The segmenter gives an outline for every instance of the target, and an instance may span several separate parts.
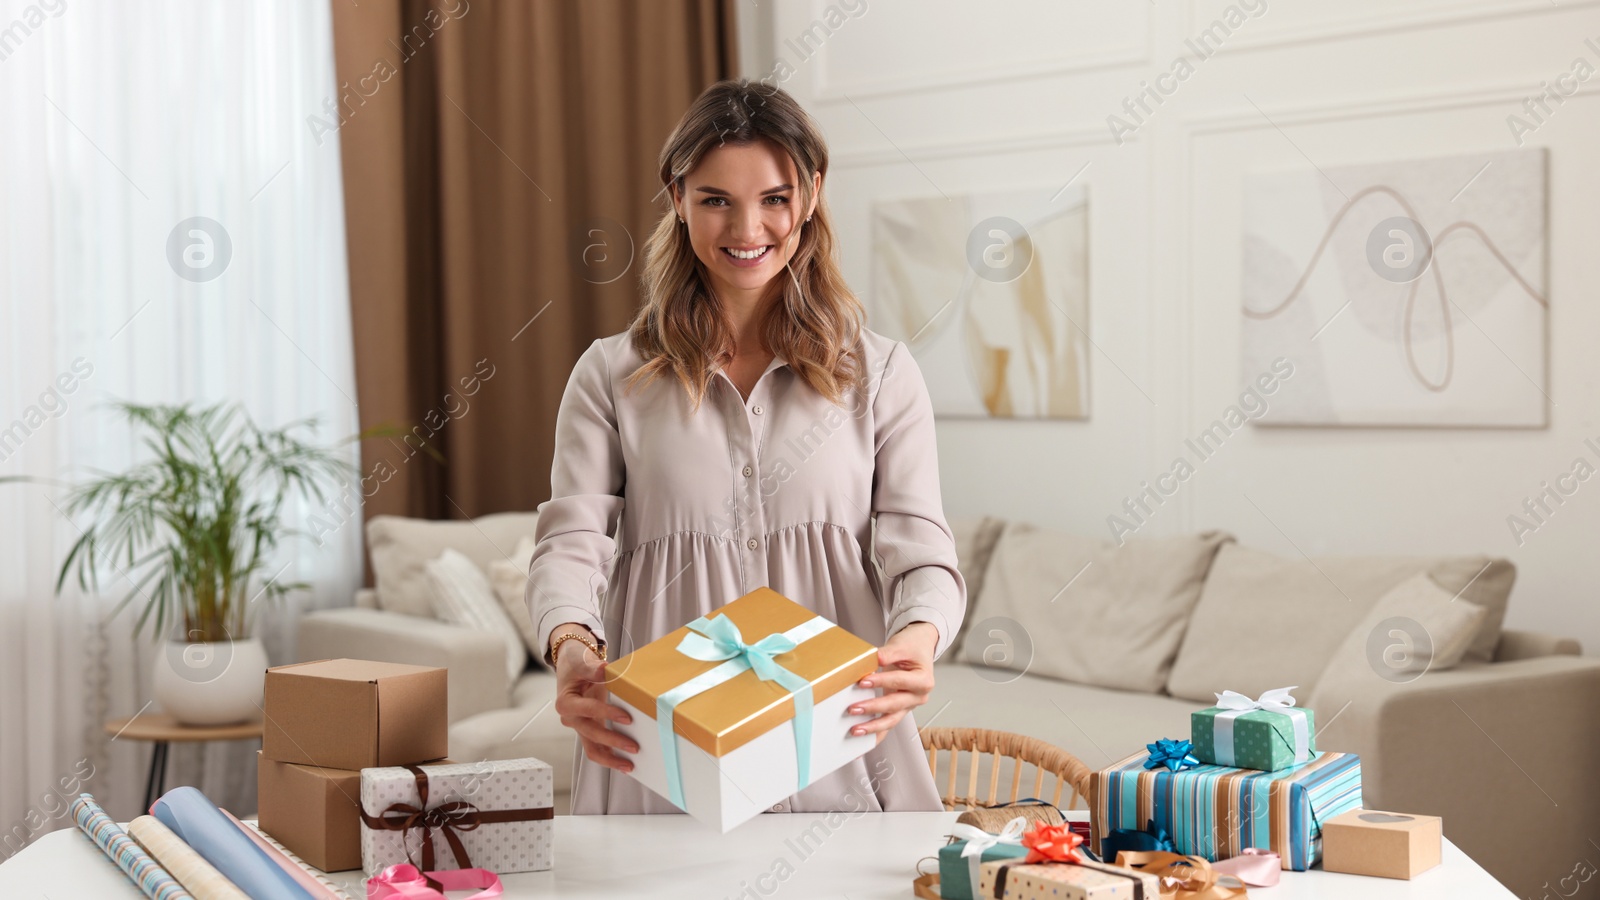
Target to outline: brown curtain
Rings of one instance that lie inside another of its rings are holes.
[[[364,443],[365,513],[456,519],[504,510],[532,510],[549,496],[555,414],[572,365],[593,339],[623,331],[637,306],[643,238],[665,209],[655,171],[658,150],[689,103],[710,83],[738,74],[733,0],[332,0],[358,398],[362,428],[388,424],[407,433]]]

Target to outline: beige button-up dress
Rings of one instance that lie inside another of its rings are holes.
[[[769,365],[746,400],[720,370],[696,413],[679,382],[668,377],[624,394],[624,380],[643,363],[626,332],[595,341],[575,364],[558,413],[551,499],[540,505],[527,597],[542,647],[560,623],[580,622],[607,640],[612,660],[765,585],[876,645],[910,622],[929,621],[939,632],[936,655],[943,655],[965,615],[966,590],[941,504],[933,413],[921,371],[905,345],[864,329],[861,343],[866,385],[834,405],[804,383],[780,356]],[[939,810],[941,805],[912,716],[905,716],[875,749],[772,807],[791,812]],[[675,813],[679,809],[624,774],[590,763],[574,735],[573,814]]]

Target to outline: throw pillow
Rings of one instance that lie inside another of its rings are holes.
[[[494,633],[505,645],[506,665],[511,682],[515,682],[525,669],[528,653],[511,622],[505,614],[485,574],[471,559],[455,549],[446,549],[439,557],[424,563],[425,576],[430,584],[434,615],[442,622]]]
[[[1218,692],[1230,689],[1253,697],[1275,687],[1295,686],[1309,696],[1340,643],[1386,593],[1419,573],[1425,573],[1454,597],[1487,610],[1466,650],[1466,660],[1488,662],[1497,643],[1515,570],[1508,561],[1480,556],[1450,557],[1282,557],[1235,543],[1220,549],[1201,592],[1166,687],[1172,697],[1210,703]]]
[[[367,540],[380,610],[430,618],[432,606],[430,586],[424,572],[424,563],[437,557],[445,548],[454,548],[484,570],[494,559],[503,559],[523,536],[535,534],[538,513],[509,512],[485,515],[473,520],[427,520],[388,515],[374,516],[366,525]]]
[[[1426,573],[1418,573],[1384,594],[1339,645],[1319,679],[1319,685],[1331,678],[1348,685],[1351,679],[1368,679],[1377,687],[1379,680],[1401,682],[1414,680],[1425,672],[1452,668],[1461,662],[1488,611],[1485,607],[1459,600]],[[1366,696],[1365,690],[1351,696]]]
[[[536,543],[532,537],[523,537],[509,559],[498,559],[490,563],[488,572],[490,581],[502,609],[514,625],[530,656],[539,666],[547,668],[542,650],[538,645],[537,631],[531,615],[526,596],[528,576]]]
[[[1122,546],[1016,522],[1006,524],[986,570],[981,611],[967,616],[973,620],[959,658],[969,663],[1017,670],[1093,686],[1151,693],[1161,691],[1214,554],[1233,537],[1218,531],[1172,537],[1127,539]]]

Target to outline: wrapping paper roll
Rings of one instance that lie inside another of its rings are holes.
[[[197,900],[249,900],[248,896],[238,888],[180,838],[153,816],[145,815],[130,821],[127,830],[130,836],[164,867]]]
[[[230,812],[222,810],[233,823],[265,853],[313,896],[317,900],[352,900],[325,878],[320,880],[299,858],[257,829],[241,821]]]
[[[73,803],[72,812],[78,825],[128,876],[152,900],[192,900],[191,895],[158,863],[153,859],[107,815],[90,794],[84,793]]]
[[[185,786],[172,789],[154,803],[151,813],[253,900],[316,900],[234,825],[231,820],[196,788]]]

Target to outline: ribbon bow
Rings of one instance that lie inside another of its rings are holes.
[[[1289,717],[1293,730],[1294,764],[1304,763],[1310,759],[1310,723],[1305,711],[1295,708],[1295,699],[1290,692],[1296,688],[1292,686],[1267,690],[1255,701],[1245,695],[1229,690],[1215,694],[1217,700],[1216,707],[1224,710],[1213,718],[1215,760],[1217,765],[1236,766],[1236,751],[1234,733],[1234,720],[1240,716],[1257,710],[1280,713]]]
[[[472,869],[472,863],[458,832],[470,832],[485,824],[540,820],[553,818],[553,807],[542,807],[484,811],[467,801],[455,800],[430,808],[428,804],[430,795],[429,776],[423,769],[414,765],[405,765],[417,781],[418,805],[399,802],[391,804],[375,817],[361,809],[361,819],[370,829],[401,831],[407,862],[417,865],[412,856],[410,837],[413,830],[421,830],[421,871],[431,872],[435,869],[434,830],[440,831],[453,854],[457,869]],[[421,876],[432,889],[438,890],[437,881],[427,874]]]
[[[469,869],[424,873],[411,864],[397,864],[387,868],[367,882],[367,900],[389,900],[394,897],[409,900],[445,900],[444,889],[452,891],[482,889],[463,900],[488,900],[502,895],[503,887],[498,875],[483,869]]]
[[[1122,852],[1117,855],[1115,865],[1141,872],[1157,875],[1165,887],[1172,889],[1172,894],[1163,889],[1162,896],[1174,900],[1226,900],[1233,897],[1248,897],[1246,888],[1219,884],[1219,874],[1204,858],[1197,856],[1186,856],[1168,852]]]
[[[763,681],[781,680],[781,675],[788,672],[774,661],[773,656],[795,649],[799,643],[783,633],[770,634],[753,644],[746,642],[736,624],[726,614],[708,620],[699,633],[692,632],[679,643],[678,651],[692,658],[704,661],[721,661],[742,657]]]
[[[1156,824],[1154,819],[1149,819],[1144,830],[1128,829],[1114,829],[1100,841],[1101,857],[1108,860],[1115,859],[1120,852],[1152,852],[1157,851],[1174,852],[1175,848],[1167,831]]]
[[[975,890],[978,884],[983,853],[999,844],[1020,844],[1027,822],[1026,817],[1018,816],[1009,821],[999,833],[991,833],[975,826],[962,823],[955,824],[952,829],[953,836],[966,842],[960,855],[968,861],[970,883]]]
[[[1188,740],[1176,740],[1168,738],[1163,738],[1146,746],[1150,754],[1143,765],[1147,770],[1162,767],[1174,772],[1189,768],[1198,767],[1200,762],[1192,753],[1192,743]]]
[[[825,618],[816,616],[784,632],[767,635],[754,643],[746,642],[736,624],[725,614],[713,618],[701,617],[687,625],[691,632],[681,640],[676,649],[691,658],[707,662],[721,661],[722,665],[701,674],[657,696],[657,719],[668,791],[668,799],[681,810],[686,808],[673,719],[678,704],[727,681],[749,669],[762,681],[775,682],[793,695],[798,789],[811,783],[810,765],[814,700],[811,681],[777,664],[774,657],[794,649],[803,642],[835,626]]]
[[[1032,830],[1022,836],[1021,843],[1030,850],[1023,862],[1027,864],[1042,862],[1061,862],[1078,863],[1087,861],[1079,848],[1085,842],[1082,836],[1074,832],[1065,824],[1056,825],[1040,823]]]
[[[1237,856],[1219,861],[1213,865],[1213,869],[1220,874],[1233,876],[1248,886],[1268,887],[1275,886],[1280,882],[1282,866],[1279,854],[1268,849],[1255,847],[1247,847]]]
[[[1252,700],[1246,695],[1229,690],[1215,694],[1217,701],[1216,706],[1226,710],[1250,711],[1255,710],[1280,711],[1295,707],[1295,699],[1290,693],[1296,686],[1266,690],[1257,700]]]

